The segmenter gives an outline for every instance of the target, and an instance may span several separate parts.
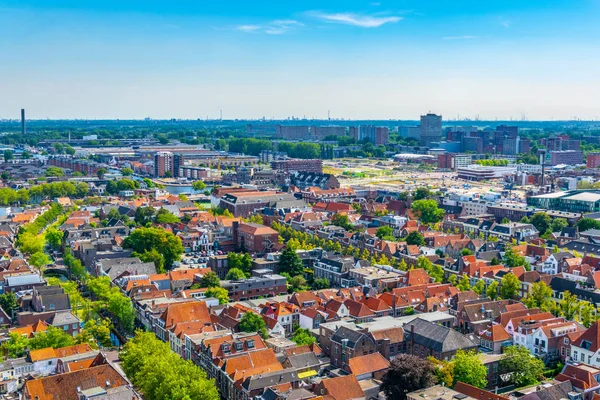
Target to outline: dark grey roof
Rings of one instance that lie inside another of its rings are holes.
[[[56,326],[62,326],[72,324],[78,324],[81,322],[80,321],[74,314],[69,311],[64,311],[62,312],[57,312],[52,319],[51,324],[51,325]]]
[[[598,254],[600,251],[600,244],[594,242],[593,240],[585,238],[580,239],[572,241],[567,243],[564,247],[571,251],[576,251],[582,253],[589,253]]]
[[[128,272],[135,275],[152,275],[157,273],[155,265],[153,262],[143,263],[136,257],[130,258],[104,259],[100,260],[103,272],[109,276],[113,280],[125,272]]]
[[[294,368],[290,368],[283,370],[262,374],[254,375],[247,378],[242,385],[246,390],[251,391],[262,389],[285,383],[300,381]]]
[[[438,352],[452,352],[461,349],[467,349],[476,348],[478,345],[467,337],[452,329],[418,318],[403,326],[406,340],[413,340],[418,344]]]
[[[287,357],[290,363],[293,368],[300,369],[315,366],[319,366],[320,363],[313,351],[301,354],[293,355]]]
[[[586,300],[595,303],[600,303],[600,292],[589,290],[582,289],[578,287],[578,282],[556,276],[553,277],[550,283],[550,287],[556,292],[561,293],[568,290],[570,293],[575,294],[578,298],[582,300]]]
[[[343,338],[348,340],[347,347],[354,348],[356,344],[362,338],[367,336],[357,331],[348,328],[343,326],[336,330],[336,331],[331,338],[331,342],[342,343]]]
[[[520,400],[555,400],[568,399],[570,398],[569,393],[574,391],[572,384],[570,380],[566,380],[566,381],[558,383],[548,387],[544,387],[540,390],[532,392],[521,397],[520,396]]]

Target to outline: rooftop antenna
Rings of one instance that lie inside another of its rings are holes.
[[[328,120],[331,120],[330,114],[330,110],[328,110]]]
[[[221,108],[220,110],[220,119],[222,122],[223,118],[223,112]]]

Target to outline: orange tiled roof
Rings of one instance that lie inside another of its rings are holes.
[[[390,367],[390,362],[383,357],[379,352],[370,354],[351,358],[349,361],[349,366],[350,370],[354,375],[358,376],[379,371],[386,370]]]

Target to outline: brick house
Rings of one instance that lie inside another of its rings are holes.
[[[271,228],[266,226],[253,223],[235,222],[233,224],[233,235],[234,241],[238,249],[242,249],[248,252],[255,253],[266,253],[272,251],[278,243],[278,232]]]

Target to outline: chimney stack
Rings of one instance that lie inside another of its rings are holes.
[[[21,117],[22,135],[25,136],[26,134],[26,122],[25,113],[25,109],[21,109]]]

